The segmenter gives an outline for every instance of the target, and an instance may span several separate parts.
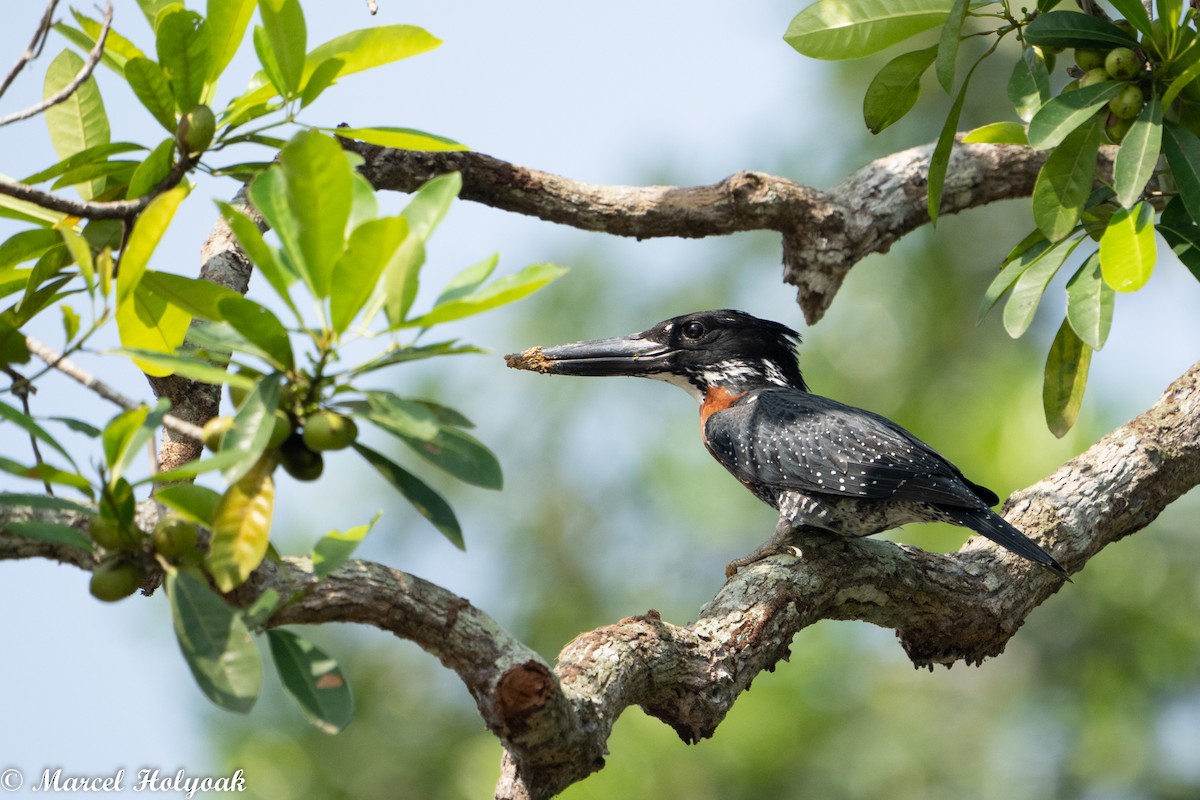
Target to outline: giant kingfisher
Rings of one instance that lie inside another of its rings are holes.
[[[908,523],[942,521],[969,528],[1018,555],[1068,577],[1056,559],[989,508],[999,502],[996,493],[967,479],[955,465],[902,427],[882,416],[811,393],[799,369],[796,352],[800,334],[788,327],[735,310],[694,312],[670,319],[636,335],[533,348],[505,358],[509,366],[543,373],[594,376],[625,375],[659,379],[683,388],[699,402],[701,435],[708,451],[747,488],[781,514],[774,538],[748,557],[731,562],[727,573],[781,550],[805,533],[824,532],[853,537],[867,536]]]

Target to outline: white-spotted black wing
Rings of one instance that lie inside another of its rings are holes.
[[[881,416],[816,395],[789,388],[770,388],[751,392],[730,407],[709,416],[705,424],[705,443],[719,462],[751,489],[771,488],[868,499],[897,498],[959,508],[979,508],[997,503],[995,494],[966,480],[960,471],[937,452],[894,423]]]

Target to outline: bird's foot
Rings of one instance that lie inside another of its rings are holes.
[[[797,541],[806,529],[802,527],[794,527],[781,518],[771,539],[761,545],[748,555],[731,561],[726,565],[725,574],[727,579],[732,577],[741,569],[771,556],[786,553],[799,554]]]

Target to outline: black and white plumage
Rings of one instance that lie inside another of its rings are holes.
[[[992,491],[968,480],[951,462],[899,425],[881,416],[810,393],[795,359],[799,335],[785,326],[733,310],[697,312],[667,320],[644,332],[630,336],[527,350],[524,354],[507,357],[510,366],[556,374],[640,376],[664,380],[687,390],[699,402],[702,434],[706,448],[734,477],[780,513],[780,532],[771,543],[737,565],[769,553],[794,532],[815,529],[851,537],[870,535],[908,523],[944,521],[970,528],[1015,553],[1067,576],[1055,558],[990,509],[999,499]]]

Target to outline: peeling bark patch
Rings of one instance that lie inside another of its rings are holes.
[[[553,695],[556,688],[555,680],[549,670],[543,665],[534,661],[529,661],[510,669],[501,676],[496,689],[496,704],[501,719],[509,729],[518,728],[523,720],[532,713],[542,708]]]
[[[506,364],[509,368],[534,371],[544,374],[550,373],[551,361],[544,356],[541,347],[535,346],[527,349],[519,354],[509,354],[504,357]]]

